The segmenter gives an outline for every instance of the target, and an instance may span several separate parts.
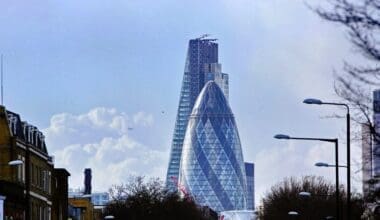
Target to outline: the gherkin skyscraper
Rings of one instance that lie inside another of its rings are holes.
[[[245,167],[240,140],[235,120],[227,100],[219,86],[213,81],[208,81],[199,95],[191,113],[186,131],[183,147],[180,168],[179,184],[185,188],[196,202],[198,204],[209,207],[218,212],[229,210],[243,210],[247,208],[247,187]]]
[[[183,142],[189,118],[195,102],[198,96],[205,84],[208,80],[215,80],[222,89],[225,96],[228,97],[228,75],[221,72],[221,64],[218,63],[218,45],[215,41],[217,39],[209,39],[204,37],[200,37],[189,41],[182,84],[180,95],[179,103],[175,125],[173,136],[170,156],[166,180],[166,185],[169,190],[176,191],[179,174],[180,163],[181,159]]]

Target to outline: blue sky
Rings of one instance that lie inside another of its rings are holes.
[[[169,0],[151,1],[147,0],[81,1],[68,0],[64,1],[34,0],[22,1],[2,0],[0,4],[0,51],[4,56],[4,103],[7,108],[20,114],[23,119],[39,127],[46,134],[49,153],[55,156],[56,167],[66,167],[71,174],[69,187],[82,187],[84,167],[93,168],[93,189],[106,190],[111,184],[126,181],[129,174],[164,177],[168,161],[170,145],[178,102],[188,40],[207,33],[219,39],[219,55],[224,71],[230,75],[230,104],[236,118],[246,160],[256,162],[256,203],[269,187],[286,176],[316,174],[333,178],[333,171],[312,167],[316,160],[333,162],[333,149],[328,145],[317,143],[284,142],[272,139],[273,135],[281,132],[299,136],[336,137],[344,138],[344,121],[337,119],[322,119],[329,114],[343,112],[334,108],[303,105],[302,100],[307,97],[317,97],[328,100],[339,100],[333,93],[333,69],[339,70],[343,60],[352,58],[355,54],[343,30],[337,26],[323,21],[310,11],[301,0],[288,1],[276,0],[237,0],[183,1]],[[353,150],[357,162],[360,151],[357,147]],[[345,152],[342,146],[341,161],[345,161]]]

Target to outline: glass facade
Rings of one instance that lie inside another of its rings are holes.
[[[227,101],[220,87],[213,81],[209,81],[204,87],[198,97],[190,116],[184,140],[180,169],[179,184],[184,187],[198,204],[209,207],[218,212],[229,210],[242,210],[247,208],[247,187],[246,174],[240,140],[234,117]]]
[[[91,196],[91,202],[92,202],[94,206],[106,206],[110,199],[109,198],[109,194],[106,192],[100,192],[98,193],[92,193]]]
[[[373,93],[373,110],[374,108],[373,116],[374,126],[377,134],[379,134],[380,132],[380,90],[375,90]],[[380,177],[380,138],[376,137],[376,134],[374,139],[373,154],[373,173],[374,177]]]
[[[181,159],[183,142],[189,117],[193,108],[195,102],[204,85],[209,80],[205,77],[206,72],[211,72],[206,67],[212,64],[214,65],[218,65],[218,45],[214,39],[197,38],[189,41],[184,73],[180,95],[179,103],[175,125],[172,141],[171,151],[166,178],[166,185],[169,190],[176,191],[177,187],[176,183],[178,179],[180,163]],[[228,77],[225,76],[224,81],[228,81]]]
[[[215,81],[222,90],[227,100],[229,99],[229,91],[228,78],[228,74],[224,73],[221,72],[221,64],[217,63],[212,63],[214,64],[206,64],[205,67],[205,81]]]
[[[250,210],[254,210],[255,205],[254,196],[254,164],[252,163],[247,163],[246,161],[245,166],[246,175],[247,185],[247,209]]]

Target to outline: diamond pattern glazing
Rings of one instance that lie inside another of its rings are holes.
[[[202,90],[195,104],[189,119],[184,140],[180,170],[180,182],[190,193],[198,204],[206,205],[218,212],[228,210],[239,210],[246,209],[246,194],[247,187],[244,163],[240,141],[235,121],[231,110],[226,99],[218,85],[214,81],[209,81]]]

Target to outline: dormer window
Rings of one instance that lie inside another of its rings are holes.
[[[38,134],[38,140],[39,144],[38,145],[41,150],[45,150],[43,149],[44,147],[44,141],[45,137],[42,132],[39,131]]]
[[[18,118],[16,118],[18,117],[10,113],[6,114],[8,115],[8,122],[9,128],[12,134],[12,135],[16,135]]]
[[[27,124],[28,123],[24,122],[22,123],[23,133],[23,134],[26,140],[28,138],[27,135],[27,130],[26,132],[27,128]]]
[[[30,131],[31,129],[30,133],[31,131],[31,144],[32,144],[36,145],[37,143],[37,139],[36,134],[38,130],[33,126],[31,126]]]

